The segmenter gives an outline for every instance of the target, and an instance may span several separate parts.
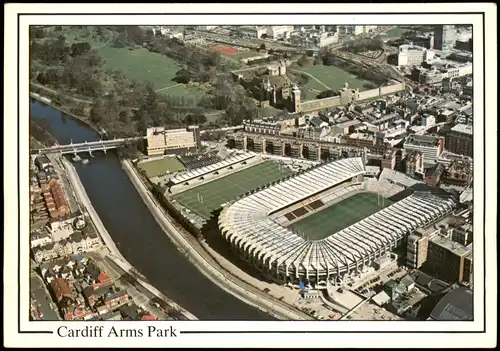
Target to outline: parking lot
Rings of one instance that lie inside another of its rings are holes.
[[[34,319],[50,320],[54,321],[61,320],[56,306],[45,287],[44,283],[41,278],[37,275],[32,274],[30,278],[30,289],[32,306],[36,308],[37,312]]]

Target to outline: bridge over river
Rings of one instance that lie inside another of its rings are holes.
[[[52,153],[67,154],[77,154],[81,152],[87,152],[91,153],[94,151],[105,151],[118,148],[128,144],[128,143],[147,138],[145,137],[136,137],[134,138],[124,138],[107,140],[103,140],[79,143],[72,143],[65,145],[57,145],[45,148],[38,149],[34,149],[30,150],[31,155],[35,155]]]

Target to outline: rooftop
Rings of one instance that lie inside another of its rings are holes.
[[[432,242],[438,245],[459,256],[465,256],[470,253],[470,247],[467,247],[459,243],[455,242],[440,235],[439,235],[429,240]]]
[[[412,134],[406,139],[404,144],[407,145],[412,145],[428,147],[434,147],[438,146],[441,139],[440,137],[436,136],[424,135],[420,135]]]
[[[451,128],[451,131],[456,132],[472,135],[473,133],[473,127],[472,125],[464,124],[458,124]]]

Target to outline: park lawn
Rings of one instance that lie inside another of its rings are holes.
[[[164,174],[168,171],[169,172],[174,172],[182,170],[186,167],[175,157],[167,157],[163,159],[145,162],[139,164],[139,168],[143,169],[146,173],[149,179],[150,178],[156,177]]]
[[[356,194],[339,202],[308,216],[301,220],[292,224],[289,228],[296,232],[303,234],[311,240],[321,240],[365,218],[392,204],[392,200],[384,199],[383,205],[378,203],[378,195],[371,193],[366,192]]]
[[[218,179],[209,182],[174,195],[171,197],[184,206],[205,219],[210,218],[212,212],[231,200],[235,200],[238,196],[256,188],[292,174],[288,168],[280,168],[277,162],[267,161],[228,175],[228,176]],[[198,200],[198,193],[202,199],[202,204]]]
[[[384,34],[388,36],[389,37],[402,37],[404,33],[408,32],[409,30],[407,29],[396,27],[390,30],[380,34]]]
[[[363,85],[371,83],[345,71],[340,68],[334,66],[314,65],[309,67],[301,67],[300,70],[310,74],[328,86],[334,91],[337,91],[344,87],[345,82],[348,82],[350,88],[359,89],[360,91],[369,90]],[[327,89],[324,86],[308,76],[309,82],[303,88],[323,91]]]
[[[140,48],[131,50],[124,48],[103,47],[98,49],[98,53],[105,61],[105,67],[110,69],[117,70],[124,72],[128,78],[139,81],[152,83],[157,90],[163,88],[178,84],[171,79],[173,79],[181,68],[177,62],[167,56],[151,52],[144,48]]]

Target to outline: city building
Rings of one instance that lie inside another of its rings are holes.
[[[434,29],[434,48],[438,50],[449,50],[454,48],[457,37],[457,31],[454,25],[437,25]]]
[[[472,243],[473,239],[473,228],[471,224],[469,223],[465,223],[460,226],[452,229],[452,240],[462,245],[467,246]]]
[[[427,135],[419,135],[413,134],[407,137],[403,145],[403,152],[402,157],[404,158],[412,151],[417,151],[421,152],[424,156],[424,166],[433,166],[441,153],[443,152],[444,148],[444,139],[443,137]]]
[[[263,26],[241,26],[237,28],[239,29],[238,30],[242,35],[247,36],[253,38],[260,38],[265,34],[267,33],[267,27]]]
[[[453,153],[466,156],[473,157],[473,126],[464,124],[458,124],[452,128],[446,137],[446,149]]]
[[[358,35],[368,33],[374,30],[378,27],[375,25],[337,25],[336,31],[340,33],[340,34],[347,35]]]
[[[435,126],[436,122],[436,117],[430,114],[426,113],[421,117],[421,124],[426,130],[431,128]]]
[[[407,155],[405,161],[405,174],[411,177],[415,177],[416,173],[423,174],[424,172],[424,156],[422,152],[418,151],[413,151]]]
[[[397,160],[397,153],[398,153],[396,149],[389,149],[384,152],[384,153],[381,160],[381,168],[386,168],[394,170],[396,166]]]
[[[189,151],[198,149],[201,143],[199,127],[197,126],[190,126],[186,128],[168,130],[163,127],[155,127],[147,129],[147,156],[163,155],[166,153],[170,153],[181,150],[184,151]]]
[[[436,186],[438,185],[445,170],[445,168],[442,164],[438,163],[437,163],[426,171],[424,180],[426,184]]]
[[[414,269],[418,269],[424,265],[427,260],[428,254],[429,239],[434,237],[434,236],[438,235],[438,230],[432,226],[428,228],[420,228],[416,230],[410,235],[408,236],[407,243],[407,254],[406,265],[410,268]]]
[[[400,45],[398,53],[398,66],[420,66],[424,62],[434,57],[434,53],[431,51],[423,47],[411,45]]]
[[[267,33],[267,37],[276,40],[282,38],[288,38],[294,30],[294,27],[289,25],[282,25],[280,26],[269,26],[268,25],[266,35]]]
[[[427,267],[428,271],[440,279],[451,282],[457,282],[468,281],[470,278],[470,271],[465,271],[465,258],[471,253],[472,245],[465,246],[459,243],[453,241],[440,235],[438,235],[429,240],[427,263]]]
[[[452,160],[450,166],[446,170],[443,176],[443,182],[447,184],[456,185],[462,187],[468,187],[472,183],[473,175],[473,164],[469,158],[464,158],[462,159],[458,159]]]

